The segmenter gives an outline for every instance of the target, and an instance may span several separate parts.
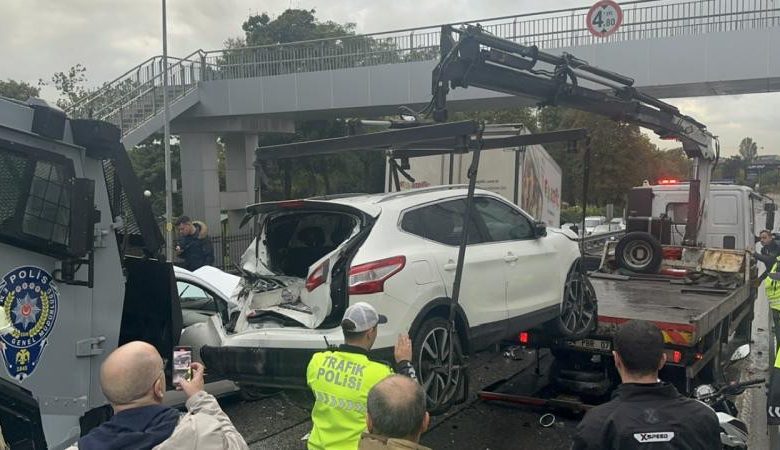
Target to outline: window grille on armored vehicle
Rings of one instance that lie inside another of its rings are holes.
[[[70,225],[70,186],[74,177],[72,164],[66,159],[40,152],[21,152],[0,147],[0,240],[11,241],[40,252],[58,254],[65,252],[69,243]]]

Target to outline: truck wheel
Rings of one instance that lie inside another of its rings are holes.
[[[449,323],[446,319],[439,317],[432,317],[425,320],[415,334],[412,344],[414,361],[419,381],[426,393],[428,412],[434,415],[444,413],[453,405],[457,395],[461,390],[466,376],[461,342],[459,337],[451,335]],[[451,364],[452,370],[449,370]]]
[[[644,232],[631,232],[624,236],[618,243],[615,250],[615,256],[619,267],[638,273],[657,273],[662,260],[662,250],[660,242],[651,234]]]
[[[572,339],[583,337],[595,329],[597,318],[597,301],[594,289],[581,267],[581,260],[577,260],[568,273],[565,285],[560,314],[555,321],[555,325],[560,336]]]

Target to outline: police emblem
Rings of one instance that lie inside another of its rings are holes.
[[[4,322],[9,322],[12,326],[0,333],[4,365],[10,376],[20,381],[31,375],[37,366],[50,333],[56,321],[59,294],[50,274],[41,268],[30,266],[16,268],[5,274],[0,282],[0,314],[4,315]]]

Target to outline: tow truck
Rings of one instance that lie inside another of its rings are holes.
[[[632,123],[650,129],[663,139],[677,139],[693,163],[692,178],[674,193],[647,185],[633,190],[629,195],[627,235],[605,246],[597,269],[587,276],[598,301],[598,326],[588,337],[574,340],[550,337],[543,329],[517,330],[519,343],[533,347],[550,349],[554,357],[550,379],[556,388],[588,398],[604,397],[618,381],[611,357],[612,339],[620,323],[637,318],[654,322],[664,334],[669,363],[664,375],[689,394],[697,382],[720,378],[727,344],[749,343],[756,291],[756,266],[751,254],[755,247],[755,222],[750,206],[763,201],[747,187],[732,188],[728,198],[719,195],[725,188],[711,185],[711,173],[719,158],[718,140],[702,124],[671,105],[636,90],[633,79],[592,65],[569,54],[555,55],[491,35],[478,26],[468,25],[462,27],[444,26],[441,31],[440,60],[433,73],[431,104],[426,108],[438,122],[447,120],[447,94],[451,89],[475,87],[530,99],[540,105],[556,105],[602,115],[617,121]],[[487,389],[482,392],[483,398],[543,404],[533,393],[509,398]],[[587,204],[587,186],[589,174],[589,147],[585,146],[583,204]],[[773,215],[773,204],[767,202],[766,215]]]
[[[68,119],[64,112],[37,99],[21,102],[0,97],[0,306],[0,346],[4,368],[0,370],[0,422],[5,439],[11,448],[64,448],[112,414],[99,387],[99,367],[106,356],[119,345],[138,339],[151,343],[164,356],[171,355],[181,333],[181,312],[172,265],[160,254],[164,242],[149,201],[145,197],[120,138],[120,129],[104,121]],[[170,386],[170,358],[166,358],[166,376]]]

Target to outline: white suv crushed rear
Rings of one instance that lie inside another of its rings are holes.
[[[280,387],[305,385],[305,368],[312,353],[343,342],[340,324],[346,306],[357,301],[370,302],[389,322],[380,326],[374,352],[389,359],[398,333],[408,333],[412,338],[415,364],[432,406],[447,408],[457,384],[462,382],[461,374],[441,371],[452,362],[459,368],[463,353],[472,352],[536,326],[555,326],[563,336],[574,337],[590,331],[595,324],[596,304],[590,285],[579,269],[579,251],[574,232],[545,227],[499,195],[478,189],[475,194],[456,318],[455,352],[449,352],[448,314],[468,191],[461,187],[436,187],[385,194],[350,196],[265,203],[248,207],[249,214],[257,215],[259,234],[242,257],[243,278],[234,296],[243,307],[237,320],[226,324],[218,317],[211,318],[211,342],[201,352],[206,365],[244,386]]]

